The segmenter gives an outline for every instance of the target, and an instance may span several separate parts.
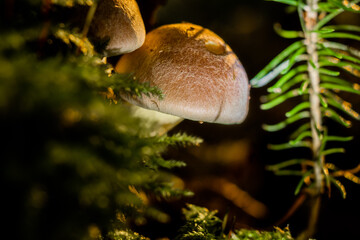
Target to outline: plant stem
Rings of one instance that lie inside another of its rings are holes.
[[[307,0],[307,5],[304,12],[305,30],[305,38],[308,56],[309,56],[308,65],[308,71],[311,85],[310,96],[310,101],[312,141],[312,148],[314,164],[314,169],[315,181],[312,199],[314,202],[311,209],[308,227],[303,234],[301,238],[307,239],[314,234],[318,217],[320,206],[320,195],[322,187],[323,176],[322,175],[322,168],[324,159],[320,156],[322,122],[320,106],[320,86],[319,88],[320,82],[318,55],[316,45],[318,41],[318,34],[314,30],[318,20],[318,0]]]
[[[320,77],[319,70],[318,55],[316,47],[318,40],[318,34],[313,31],[318,19],[317,6],[318,0],[307,0],[307,4],[310,8],[306,11],[305,24],[307,33],[305,33],[307,45],[307,51],[309,58],[308,65],[308,69],[311,87],[310,94],[311,123],[312,139],[312,148],[314,164],[315,180],[315,185],[316,193],[319,195],[322,187],[322,175],[321,171],[324,159],[321,158],[320,154],[321,144],[320,133],[322,129],[322,121],[319,94],[320,96]]]

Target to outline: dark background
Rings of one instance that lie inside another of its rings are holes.
[[[180,202],[161,203],[160,206],[173,213],[171,223],[165,228],[154,223],[141,231],[149,232],[148,236],[172,236],[181,218],[179,209],[184,206],[184,202],[194,203],[212,210],[217,209],[221,218],[228,214],[228,228],[236,227],[257,228],[271,230],[273,225],[288,226],[295,236],[307,226],[309,205],[307,201],[288,219],[280,221],[298,197],[294,196],[295,187],[300,179],[296,177],[278,176],[265,170],[265,166],[301,156],[306,156],[308,152],[300,150],[274,152],[266,149],[267,143],[285,143],[294,127],[275,133],[266,133],[260,126],[265,123],[275,123],[284,119],[284,113],[302,99],[288,101],[273,109],[266,111],[260,111],[260,96],[266,93],[265,87],[260,89],[251,89],[250,111],[247,118],[243,124],[230,126],[195,122],[186,120],[176,127],[172,132],[184,132],[204,138],[204,142],[200,147],[184,150],[171,149],[168,153],[169,157],[185,161],[189,165],[176,173],[185,181],[185,186],[195,192],[195,196]],[[148,1],[138,1],[146,23],[147,31],[161,25],[185,21],[200,25],[210,29],[222,37],[235,52],[244,66],[250,79],[274,57],[290,44],[292,40],[282,38],[274,33],[273,24],[279,22],[284,29],[296,30],[300,29],[296,13],[290,13],[285,5],[261,0],[186,0]],[[341,182],[345,185],[348,194],[346,200],[342,199],[341,194],[333,186],[331,199],[324,195],[322,201],[316,239],[360,239],[360,234],[358,230],[360,210],[358,204],[360,197],[359,186],[345,179]],[[359,162],[357,147],[360,143],[360,123],[354,122],[352,128],[347,129],[336,124],[329,120],[324,120],[331,134],[355,136],[354,140],[346,145],[346,154],[335,155],[327,160],[345,169],[354,168]],[[223,182],[236,184],[240,189],[248,193],[255,199],[266,205],[267,211],[263,217],[253,217],[248,214],[245,207],[239,207],[236,201],[247,201],[238,196],[230,200],[218,190],[224,187]],[[343,14],[338,17],[335,23],[348,23],[359,25],[360,17],[354,14]],[[355,110],[360,110],[360,97],[353,95],[342,95],[345,99],[353,102]]]
[[[195,196],[167,202],[153,202],[171,216],[171,221],[166,224],[151,222],[143,226],[134,226],[134,230],[152,239],[173,238],[184,222],[181,210],[187,202],[219,211],[218,217],[223,218],[227,215],[227,230],[243,228],[272,230],[274,225],[282,227],[289,225],[291,231],[295,236],[306,227],[308,220],[308,212],[311,207],[307,201],[293,214],[288,218],[282,219],[297,199],[293,192],[300,178],[296,177],[276,176],[271,172],[265,170],[266,165],[276,163],[293,158],[308,156],[309,152],[305,150],[296,150],[276,152],[267,150],[267,144],[285,142],[296,125],[276,133],[266,133],[261,126],[265,123],[277,123],[285,118],[284,113],[300,102],[300,98],[290,100],[273,109],[266,111],[260,111],[260,97],[266,93],[266,87],[252,90],[248,117],[241,125],[223,125],[197,122],[186,120],[173,129],[170,133],[183,132],[203,138],[204,142],[199,147],[183,148],[170,148],[165,155],[165,159],[177,159],[187,162],[187,167],[175,170],[175,174],[180,177],[178,184],[193,191]],[[274,23],[281,22],[283,29],[300,29],[296,13],[289,13],[289,9],[282,4],[260,0],[137,0],[148,31],[161,25],[186,21],[209,28],[223,38],[237,55],[244,66],[250,79],[274,57],[294,41],[276,36],[273,28]],[[341,194],[333,186],[331,198],[323,195],[316,239],[360,239],[359,224],[359,214],[360,186],[342,178],[348,194],[346,200],[342,199]],[[8,126],[3,124],[1,134],[5,140],[9,130],[14,129],[10,143],[20,141],[30,143],[20,147],[30,151],[19,152],[16,144],[9,151],[4,144],[1,152],[17,151],[20,156],[30,155],[31,159],[21,158],[19,164],[25,172],[39,166],[31,162],[32,158],[36,159],[39,150],[36,146],[45,143],[53,132],[47,132],[47,128],[56,126],[58,119],[52,119],[43,126],[44,119],[48,119],[47,112],[38,111],[32,114],[30,122],[25,119],[17,119]],[[359,164],[358,146],[360,146],[360,122],[353,122],[352,128],[346,129],[327,119],[325,123],[329,128],[329,134],[345,136],[354,135],[354,140],[338,147],[346,147],[346,154],[333,155],[329,161],[344,169],[351,169]],[[20,197],[30,183],[25,185],[18,195],[8,194],[5,188],[1,197],[17,209],[10,219],[5,213],[4,221],[16,227],[18,221],[28,221],[24,217],[25,211],[20,207],[24,200]],[[57,228],[61,231],[71,231],[71,229],[63,229],[61,225],[51,225],[58,218],[70,225],[78,219],[66,220],[72,216],[67,213],[77,207],[64,203],[69,208],[60,216],[49,212],[51,228],[41,231],[43,236]],[[67,46],[60,45],[59,40],[52,39],[56,44],[45,47],[30,43],[30,47],[44,51],[51,50],[46,54],[51,56]],[[4,16],[0,15],[0,19],[11,19],[11,3],[15,10],[22,7],[22,1],[7,0],[0,2],[1,6],[8,4]],[[359,15],[351,14],[340,15],[335,23],[348,23],[359,25],[360,21]],[[17,24],[27,26],[26,20],[39,11],[38,7],[25,12],[22,16],[16,15]],[[345,99],[352,102],[355,110],[360,111],[360,97],[355,95],[341,95]],[[69,189],[51,189],[56,193],[55,202],[63,200],[63,194]],[[47,9],[42,9],[41,23],[48,20]],[[6,21],[0,21],[0,26],[6,30],[13,25]],[[52,184],[68,187],[67,182],[60,184],[55,175]],[[70,9],[69,16],[50,16],[61,20],[73,17]],[[13,211],[9,205],[3,204],[2,212]],[[16,240],[16,230],[6,229]],[[0,161],[6,166],[8,159],[0,157]],[[86,213],[79,211],[79,218],[86,218]],[[360,50],[360,45],[355,42],[348,42]],[[37,129],[44,129],[41,134],[37,134]],[[118,56],[109,61],[116,63]],[[32,222],[23,225],[32,227]],[[54,207],[55,213],[62,212]],[[84,130],[82,134],[74,133],[80,135],[89,133]],[[360,79],[350,79],[358,83]],[[1,168],[5,173],[9,169]],[[40,181],[48,181],[47,177]],[[36,171],[29,176],[36,175]],[[61,171],[58,176],[63,176]]]

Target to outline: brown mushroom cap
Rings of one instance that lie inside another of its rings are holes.
[[[121,54],[131,52],[141,47],[144,42],[146,33],[144,23],[137,4],[135,0],[100,0],[91,25],[91,33],[93,37],[100,41],[108,41],[107,45],[104,52],[104,56],[112,56]]]
[[[188,23],[181,23],[162,26],[148,33],[144,45],[134,52],[124,55],[117,64],[115,71],[119,73],[134,73],[134,77],[141,82],[149,82],[151,86],[156,86],[164,93],[164,99],[160,100],[156,97],[148,97],[144,95],[141,99],[122,93],[122,98],[129,102],[142,107],[174,115],[193,120],[226,124],[241,123],[247,115],[249,99],[249,85],[247,76],[242,65],[230,48],[220,37],[211,31],[200,26]]]

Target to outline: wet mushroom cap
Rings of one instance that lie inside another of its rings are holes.
[[[91,25],[90,33],[97,42],[102,42],[107,44],[103,53],[106,56],[113,56],[131,52],[141,47],[144,42],[146,33],[144,23],[138,6],[135,0],[100,0]]]
[[[122,98],[131,103],[148,109],[155,110],[192,120],[225,124],[241,123],[247,116],[249,100],[249,85],[246,73],[241,63],[228,45],[217,35],[211,31],[200,26],[188,23],[182,23],[162,26],[148,33],[144,45],[136,51],[122,56],[116,66],[115,71],[119,73],[133,73],[135,79],[141,82],[149,82],[151,86],[157,86],[165,96],[161,101],[155,96],[148,97],[144,95],[140,98],[126,94],[122,94]]]

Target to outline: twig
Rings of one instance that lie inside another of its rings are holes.
[[[304,202],[306,200],[307,194],[308,193],[304,192],[303,193],[298,196],[300,197],[298,197],[290,208],[284,216],[273,225],[278,226],[279,226],[286,222],[299,208]]]
[[[94,2],[91,6],[87,14],[84,26],[82,32],[81,36],[82,40],[82,42],[84,42],[90,28],[91,23],[96,11],[97,7],[97,2]],[[78,45],[76,52],[78,55],[80,52],[80,48]]]
[[[323,175],[322,171],[324,162],[324,158],[320,155],[321,145],[321,139],[322,123],[319,93],[320,95],[320,75],[318,69],[319,68],[317,48],[318,37],[318,33],[314,31],[318,20],[318,0],[307,0],[307,6],[304,13],[303,11],[304,16],[299,16],[304,18],[305,36],[306,47],[309,58],[308,63],[308,70],[311,87],[310,96],[311,125],[312,139],[312,148],[314,164],[314,171],[315,179],[314,190],[312,194],[314,203],[310,212],[309,220],[307,229],[297,238],[299,239],[307,239],[315,233],[316,226],[319,214],[321,194],[323,182]]]

